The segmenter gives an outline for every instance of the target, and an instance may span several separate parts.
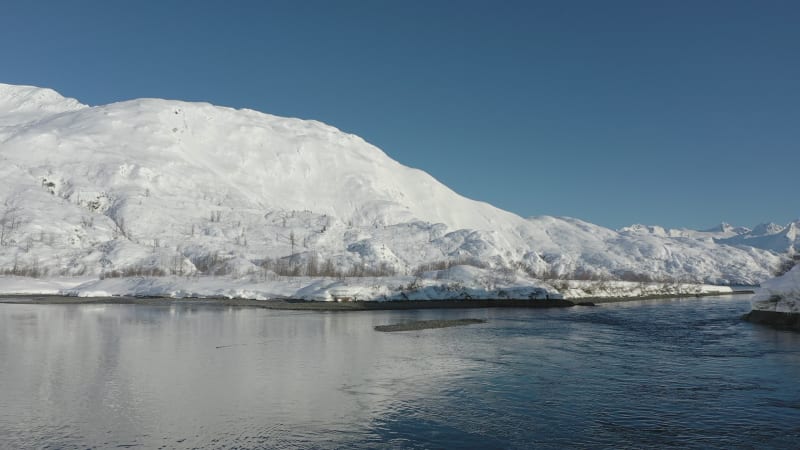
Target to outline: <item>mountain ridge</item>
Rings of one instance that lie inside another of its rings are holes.
[[[140,99],[90,107],[51,91],[34,88],[0,85],[0,177],[6,181],[0,186],[2,241],[0,248],[0,268],[35,267],[46,274],[99,274],[134,267],[158,268],[165,273],[213,273],[221,270],[244,273],[260,270],[266,260],[289,260],[292,266],[326,259],[341,267],[383,267],[399,273],[411,273],[418,267],[444,261],[471,261],[499,270],[521,270],[537,276],[643,277],[725,283],[755,283],[768,277],[783,258],[778,254],[748,246],[732,246],[691,235],[674,236],[631,229],[615,231],[576,219],[541,216],[527,219],[459,195],[423,171],[404,166],[362,139],[320,122],[274,116],[260,112],[172,100]]]

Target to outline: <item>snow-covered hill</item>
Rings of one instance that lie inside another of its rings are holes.
[[[203,103],[142,99],[91,107],[47,89],[0,84],[0,273],[57,276],[74,275],[280,273],[328,275],[345,271],[354,275],[411,274],[429,269],[443,269],[458,262],[500,271],[542,277],[656,279],[724,283],[755,283],[768,278],[783,260],[777,253],[748,246],[723,245],[721,239],[734,239],[743,235],[727,229],[700,235],[648,232],[633,228],[616,231],[569,218],[541,217],[526,219],[489,205],[462,197],[422,171],[403,166],[363,139],[318,122],[278,117],[250,110],[236,110]]]

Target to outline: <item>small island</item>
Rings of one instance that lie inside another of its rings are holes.
[[[474,324],[483,323],[487,320],[469,318],[465,319],[441,320],[430,320],[407,322],[396,324],[374,326],[375,331],[387,332],[408,331],[412,331],[460,326]]]

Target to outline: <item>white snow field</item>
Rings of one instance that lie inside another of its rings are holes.
[[[140,293],[151,295],[215,294],[263,297],[278,296],[323,297],[328,285],[365,286],[364,298],[392,299],[402,291],[390,287],[413,282],[438,286],[443,296],[462,288],[475,297],[499,295],[497,290],[535,296],[544,289],[556,294],[552,285],[541,279],[565,278],[725,284],[753,284],[769,278],[785,259],[783,240],[762,237],[784,232],[784,227],[764,227],[763,233],[748,239],[746,229],[721,228],[718,232],[679,232],[658,227],[635,226],[616,231],[571,218],[541,216],[527,219],[457,194],[423,171],[403,166],[363,139],[319,122],[280,117],[208,104],[156,99],[141,99],[90,107],[45,88],[0,84],[0,275],[38,277],[40,281],[79,277],[67,290],[74,295]],[[419,296],[440,299],[431,292]]]

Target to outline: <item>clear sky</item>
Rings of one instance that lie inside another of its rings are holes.
[[[5,1],[0,14],[0,82],[50,87],[90,105],[142,97],[196,100],[325,122],[365,138],[402,163],[425,170],[461,194],[525,215],[570,215],[613,228],[635,223],[704,228],[725,221],[744,226],[766,221],[785,223],[800,217],[800,0],[556,1],[343,1]]]

